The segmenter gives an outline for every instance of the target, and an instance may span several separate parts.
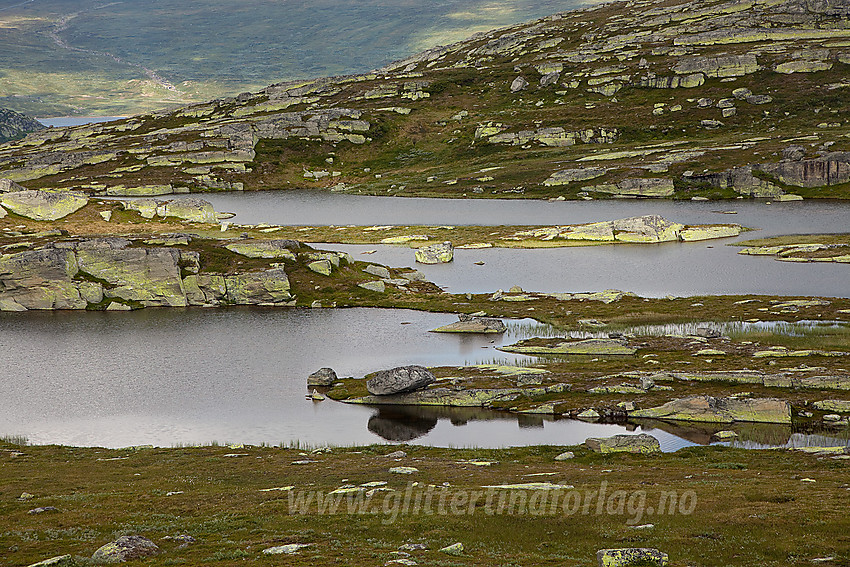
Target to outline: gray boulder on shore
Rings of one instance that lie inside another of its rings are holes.
[[[366,384],[367,389],[371,395],[390,395],[411,392],[426,387],[437,379],[427,368],[416,365],[410,365],[377,372]]]
[[[337,375],[333,369],[326,367],[324,367],[309,375],[307,379],[307,387],[318,386],[322,387],[329,386],[333,386],[338,379]]]

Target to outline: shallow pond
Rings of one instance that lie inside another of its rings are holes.
[[[441,365],[530,361],[525,357],[498,352],[495,347],[527,336],[536,329],[527,320],[514,323],[503,337],[434,334],[427,331],[456,319],[452,315],[381,309],[286,309],[232,308],[228,309],[150,309],[132,312],[37,312],[0,314],[0,367],[4,368],[0,436],[24,435],[32,442],[119,447],[143,444],[164,446],[217,442],[296,444],[315,446],[407,441],[432,445],[494,447],[536,444],[576,444],[588,437],[652,430],[666,451],[709,440],[710,433],[698,428],[646,423],[634,425],[597,424],[538,416],[521,416],[477,409],[423,408],[370,408],[327,401],[305,401],[305,376],[320,367],[331,366],[341,376],[360,376],[375,370],[404,364]],[[791,434],[790,427],[773,434],[781,442]]]

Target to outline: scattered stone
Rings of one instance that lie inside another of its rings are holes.
[[[27,514],[34,515],[50,512],[58,512],[58,508],[51,506],[44,507],[40,507],[29,510]]]
[[[515,93],[523,90],[527,88],[529,84],[527,80],[521,76],[517,76],[512,82],[510,86],[510,92]]]
[[[597,558],[599,567],[626,567],[634,565],[665,567],[668,563],[668,555],[653,548],[623,548],[621,549],[604,549],[597,551]]]
[[[557,461],[563,461],[571,459],[575,457],[575,454],[571,451],[567,451],[562,453],[561,453],[555,457],[556,462]]]
[[[307,379],[307,386],[310,387],[317,386],[322,387],[333,386],[338,380],[337,375],[333,369],[326,367],[324,367],[309,375]]]
[[[399,450],[385,455],[386,458],[393,459],[398,459],[407,457],[407,453],[403,451]]]
[[[312,262],[307,265],[308,269],[316,273],[327,276],[331,275],[332,266],[329,260],[324,259]]]
[[[439,550],[441,552],[449,555],[458,556],[462,555],[464,551],[464,547],[462,543],[459,542],[454,544],[444,547]]]
[[[268,555],[277,555],[281,554],[290,555],[297,553],[299,550],[309,546],[312,544],[306,544],[294,543],[285,545],[272,547],[270,548],[264,549],[262,553]]]
[[[379,371],[367,381],[366,386],[371,395],[390,395],[410,392],[424,388],[436,380],[435,376],[425,367],[414,365]]]
[[[637,435],[617,435],[607,438],[589,438],[585,440],[585,445],[594,452],[601,453],[625,452],[646,454],[650,453],[661,452],[659,441],[653,436],[646,434],[639,434]]]
[[[370,265],[363,269],[363,272],[376,276],[383,279],[390,279],[391,275],[388,269],[384,267],[376,265]]]
[[[394,474],[404,474],[406,475],[418,473],[419,471],[416,467],[410,467],[401,466],[397,467],[391,467],[388,472]]]
[[[64,555],[58,556],[30,565],[29,567],[75,567],[76,563],[73,559],[72,555],[68,554]]]
[[[451,241],[447,241],[440,243],[416,248],[415,255],[416,262],[427,264],[432,264],[447,263],[453,261],[453,247]]]
[[[92,560],[108,563],[114,563],[143,558],[158,554],[161,550],[154,542],[145,537],[132,535],[133,536],[122,536],[96,550],[92,556]]]
[[[423,551],[428,549],[428,546],[426,544],[418,543],[407,543],[409,544],[404,544],[399,547],[400,550],[407,551]]]
[[[361,288],[371,291],[382,293],[386,292],[386,286],[383,281],[377,280],[356,284]]]

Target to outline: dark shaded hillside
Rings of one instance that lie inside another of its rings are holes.
[[[29,133],[44,129],[44,125],[36,120],[24,115],[8,109],[0,108],[0,143],[22,138]]]

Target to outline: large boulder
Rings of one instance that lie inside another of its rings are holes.
[[[5,209],[24,217],[40,221],[51,221],[60,219],[80,209],[88,203],[88,198],[84,195],[67,191],[24,190],[4,194],[0,199],[0,203]]]
[[[157,207],[157,214],[162,217],[176,217],[187,221],[194,222],[214,224],[218,222],[216,214],[212,204],[205,200],[198,198],[191,197],[187,198],[176,199],[163,203]]]
[[[618,452],[641,453],[645,454],[659,452],[661,451],[659,441],[653,436],[646,434],[640,434],[636,435],[617,435],[607,438],[587,438],[584,444],[593,451],[599,453],[613,453]]]
[[[481,317],[464,314],[460,314],[457,322],[434,329],[430,332],[449,333],[503,333],[507,330],[505,324],[499,318],[485,317]]]
[[[338,379],[337,375],[333,369],[326,367],[324,367],[309,375],[307,379],[307,387],[319,386],[322,387],[332,386],[336,383]]]
[[[637,417],[702,422],[729,423],[737,421],[771,423],[791,423],[791,410],[790,405],[787,401],[769,398],[740,399],[736,398],[717,398],[709,396],[694,396],[675,400],[657,407],[629,412],[630,417]]]
[[[432,264],[447,263],[453,261],[453,246],[449,240],[444,242],[430,245],[417,248],[415,252],[415,258],[417,262],[425,264]]]
[[[92,559],[99,562],[112,563],[125,562],[129,560],[139,559],[158,554],[161,550],[156,544],[149,539],[142,536],[122,536],[117,539],[103,546],[94,552]]]
[[[597,551],[597,558],[599,567],[654,566],[663,567],[668,564],[668,554],[659,551],[653,548],[622,548],[620,549],[604,549]]]
[[[390,395],[411,392],[426,387],[437,379],[428,369],[417,365],[411,365],[380,371],[367,381],[366,386],[371,395]]]

